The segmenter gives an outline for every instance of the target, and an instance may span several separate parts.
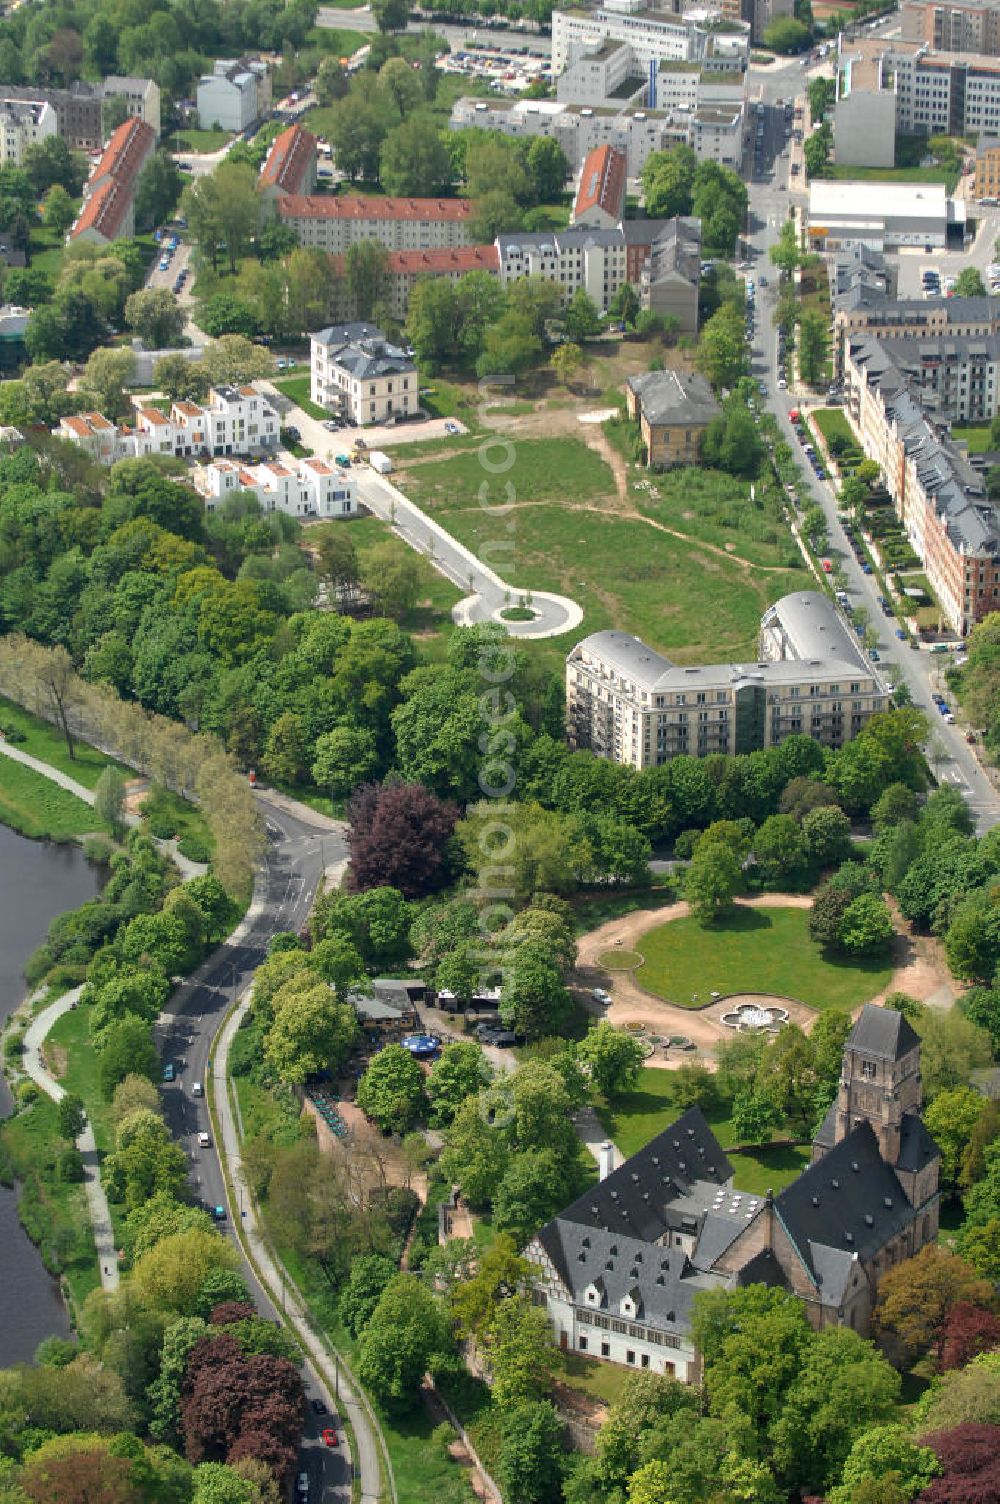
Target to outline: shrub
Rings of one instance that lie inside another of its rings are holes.
[[[67,1146],[60,1151],[56,1163],[56,1168],[59,1179],[67,1183],[81,1183],[85,1177],[84,1164],[81,1154],[75,1146]]]
[[[18,726],[10,722],[3,718],[0,718],[0,733],[9,743],[19,743],[26,741],[26,733]]]
[[[33,1081],[22,1081],[16,1086],[14,1095],[18,1106],[24,1108],[32,1105],[41,1099],[41,1091]]]
[[[96,833],[86,837],[83,842],[83,854],[88,861],[101,865],[109,865],[112,856],[118,849],[115,843],[106,835],[100,833]]]
[[[181,855],[193,862],[207,865],[211,857],[211,852],[205,838],[196,832],[187,832],[178,842],[178,850]]]
[[[173,838],[176,832],[176,822],[170,815],[162,811],[155,811],[147,817],[147,823],[150,834],[155,838],[161,840],[169,840]]]

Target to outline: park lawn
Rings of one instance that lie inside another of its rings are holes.
[[[57,279],[62,263],[65,246],[64,238],[49,229],[42,223],[31,228],[29,240],[30,262],[32,269],[46,274],[53,282]]]
[[[372,35],[349,27],[334,28],[314,27],[306,34],[306,47],[317,48],[326,54],[349,59],[361,47],[371,43]],[[352,8],[356,0],[332,0],[337,8]],[[303,121],[311,131],[316,129],[307,118]],[[306,113],[310,116],[315,112],[311,111]]]
[[[705,928],[693,917],[672,921],[643,935],[638,946],[646,960],[634,975],[643,989],[683,1007],[704,1005],[712,991],[725,994],[753,992],[793,998],[816,1010],[852,1009],[876,995],[888,984],[892,966],[881,960],[830,957],[808,938],[808,908],[753,908],[741,905]]]
[[[113,1151],[115,1134],[111,1104],[106,1101],[100,1088],[97,1057],[91,1040],[88,1008],[79,1006],[59,1018],[49,1033],[49,1058],[56,1067],[55,1073],[66,1091],[78,1095],[84,1103],[88,1118],[93,1129],[100,1158]],[[123,1245],[125,1206],[108,1201],[117,1247]]]
[[[17,1214],[29,1237],[36,1243],[48,1272],[64,1276],[74,1311],[78,1315],[87,1295],[99,1285],[100,1277],[84,1185],[63,1180],[57,1172],[58,1155],[66,1145],[58,1132],[56,1104],[42,1095],[31,1107],[0,1124],[0,1171],[4,1160],[21,1185]]]
[[[79,741],[74,741],[74,755],[71,759],[64,737],[51,723],[33,714],[14,702],[0,696],[0,727],[16,728],[23,738],[13,744],[20,750],[38,758],[92,790],[106,766],[114,766],[126,777],[134,776],[131,770],[97,749]]]
[[[801,555],[777,506],[765,506],[758,495],[750,499],[750,483],[714,470],[686,467],[648,478],[653,492],[634,489],[635,500],[644,515],[691,538],[714,545],[760,566],[802,567]],[[622,434],[623,425],[608,424]]]
[[[64,842],[91,833],[110,829],[89,805],[33,769],[16,762],[4,755],[0,755],[0,821],[27,836]]]
[[[487,501],[497,505],[511,501],[521,507],[541,501],[604,502],[616,493],[613,472],[604,460],[579,439],[518,439],[500,435],[482,456],[478,453],[455,454],[436,463],[425,462],[407,476],[406,493],[422,508],[432,510],[441,503],[453,507],[480,506],[480,489],[485,481],[489,486]],[[435,402],[444,402],[443,383],[435,386]],[[441,416],[455,416],[456,407],[440,407]],[[406,454],[399,454],[400,465],[406,464]],[[513,489],[513,497],[506,489],[508,482]]]
[[[515,591],[544,590],[568,596],[583,608],[584,622],[565,636],[535,646],[562,661],[568,635],[574,642],[591,632],[614,628],[627,630],[682,664],[755,659],[760,616],[774,600],[802,586],[799,572],[756,573],[638,521],[601,510],[596,499],[588,510],[573,510],[557,505],[514,507],[506,518],[494,517],[473,502],[464,507],[431,507],[438,522],[481,557],[484,548],[496,548],[491,563]],[[540,489],[557,489],[579,506],[585,476],[559,483],[558,472],[541,480]],[[517,486],[517,466],[511,473]]]
[[[276,379],[272,381],[273,386],[309,416],[322,422],[330,417],[328,412],[310,399],[310,375],[299,376]]]
[[[197,154],[211,154],[218,151],[233,139],[233,133],[220,129],[187,127],[173,135],[163,143],[165,148],[172,152],[187,152]]]
[[[991,424],[979,424],[977,425],[952,425],[951,434],[953,439],[967,444],[970,453],[977,454],[986,452],[994,448],[991,438]]]
[[[672,1123],[685,1109],[674,1101],[676,1078],[672,1071],[648,1066],[641,1069],[635,1090],[616,1097],[612,1103],[596,1102],[596,1112],[603,1126],[624,1157],[631,1156]],[[748,1152],[732,1155],[735,1185],[737,1190],[760,1194],[769,1188],[778,1190],[795,1178],[810,1160],[809,1147],[773,1144],[754,1148]],[[707,1120],[723,1149],[732,1149],[735,1139],[731,1122],[722,1109],[705,1110]]]

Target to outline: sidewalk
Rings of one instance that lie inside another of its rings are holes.
[[[303,1305],[294,1286],[290,1288],[283,1269],[276,1261],[259,1225],[255,1201],[244,1185],[240,1140],[228,1088],[228,1056],[232,1041],[251,1002],[250,990],[225,1020],[212,1053],[211,1077],[213,1086],[211,1109],[216,1119],[216,1141],[225,1162],[228,1182],[239,1199],[238,1207],[229,1207],[237,1237],[273,1304],[281,1309],[321,1380],[329,1402],[349,1417],[358,1449],[356,1461],[361,1483],[360,1504],[380,1504],[385,1499],[379,1445],[366,1406],[362,1403],[337,1358],[313,1329],[307,1307]],[[395,1504],[396,1492],[389,1468],[388,1497]]]
[[[89,1120],[75,1143],[83,1159],[85,1177],[84,1188],[90,1213],[103,1290],[116,1291],[119,1284],[118,1258],[107,1199],[101,1182],[98,1152],[92,1127]],[[75,1006],[83,989],[78,987],[66,993],[40,1012],[32,1021],[24,1036],[23,1066],[27,1074],[52,1101],[59,1102],[66,1094],[65,1090],[46,1070],[42,1058],[42,1048],[49,1032],[59,1018]]]

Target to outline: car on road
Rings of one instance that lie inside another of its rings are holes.
[[[338,422],[331,420],[327,420],[322,423],[322,427],[329,432],[335,432],[339,427]]]
[[[324,1428],[321,1434],[324,1445],[331,1448],[338,1446],[338,1440],[336,1431],[332,1428]]]
[[[322,1399],[314,1397],[310,1401],[311,1408],[314,1414],[319,1415],[324,1415],[328,1413],[326,1405]]]
[[[955,724],[955,715],[949,710],[944,713],[944,718],[947,724]]]
[[[194,1081],[192,1084],[192,1095],[195,1097],[203,1097],[203,1089],[201,1081]]]
[[[876,663],[881,661],[879,652],[875,649],[870,649],[868,655],[871,662]]]
[[[787,383],[784,375],[779,375],[777,382],[777,386],[779,390],[787,390]]]
[[[602,1005],[610,1005],[612,1002],[612,996],[603,988],[594,988],[591,992],[591,996],[594,1001]]]
[[[944,696],[938,692],[934,692],[931,696],[932,700],[935,705],[941,705],[945,703]]]
[[[170,1083],[174,1082],[176,1074],[175,1066],[170,1062],[164,1066],[162,1078],[165,1083]]]
[[[310,1489],[310,1481],[308,1473],[304,1472],[300,1472],[297,1476],[295,1486],[295,1490],[296,1498],[301,1501],[309,1499]]]
[[[947,702],[943,701],[937,702],[937,707],[943,718],[951,715],[951,709]]]
[[[200,1147],[207,1148],[211,1146],[211,1141],[209,1133],[206,1131],[200,1131],[197,1136],[198,1138],[198,1143]]]
[[[220,1205],[215,1205],[212,1209],[211,1213],[212,1217],[215,1222],[222,1222],[226,1220],[226,1212],[224,1206]]]
[[[871,564],[866,561],[862,563],[862,572],[868,576],[872,575],[873,571]]]

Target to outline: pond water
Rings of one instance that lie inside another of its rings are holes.
[[[77,907],[100,892],[101,870],[85,860],[79,847],[30,840],[0,824],[0,1023],[5,1021],[22,1000],[26,989],[22,968],[44,938],[50,921],[58,914]],[[17,1217],[17,1191],[0,1186],[0,1367],[31,1359],[39,1342],[48,1335],[69,1335],[70,1326],[57,1284],[46,1271],[37,1251],[24,1232]],[[11,1101],[6,1082],[0,1076],[0,1116],[10,1111]]]

